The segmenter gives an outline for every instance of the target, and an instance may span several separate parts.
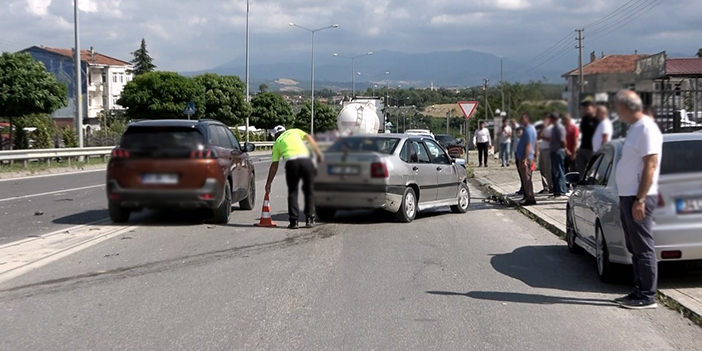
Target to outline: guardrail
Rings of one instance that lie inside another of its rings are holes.
[[[105,162],[109,157],[114,146],[106,147],[63,148],[55,149],[36,149],[20,150],[0,151],[0,165],[9,164],[16,162],[21,162],[26,169],[30,162],[44,162],[48,167],[53,160],[65,161],[70,166],[73,161],[82,158],[102,158]],[[264,151],[272,149],[274,142],[252,142],[255,146],[255,151]],[[330,143],[320,143],[321,148],[327,147]]]

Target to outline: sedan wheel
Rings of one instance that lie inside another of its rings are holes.
[[[572,253],[578,254],[583,252],[583,249],[575,242],[577,234],[576,231],[573,218],[572,209],[568,206],[567,213],[566,236],[566,240],[569,251]]]
[[[450,207],[453,213],[465,213],[468,211],[470,204],[470,192],[468,186],[464,183],[462,183],[459,192],[458,200],[458,204]]]
[[[407,223],[411,222],[415,219],[417,212],[417,200],[415,192],[412,188],[408,187],[405,190],[403,197],[403,201],[399,211],[396,213],[397,218],[400,222]]]
[[[606,239],[604,237],[602,229],[599,223],[596,226],[596,257],[598,274],[602,282],[610,283],[615,280],[615,266],[610,262],[609,255],[609,251],[607,245]]]

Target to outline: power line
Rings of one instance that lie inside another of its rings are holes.
[[[619,22],[615,23],[592,34],[596,38],[601,37],[605,35],[615,31],[633,21],[639,18],[661,4],[665,0],[653,0],[653,2],[646,6],[631,14],[629,18],[623,22]],[[617,26],[608,31],[604,32],[607,28],[611,28],[614,24]]]
[[[650,6],[655,4],[655,2],[660,0],[645,0],[645,1],[632,8],[631,10],[621,14],[614,18],[612,22],[602,27],[595,30],[591,31],[590,35],[593,36],[606,31],[611,28],[620,24],[622,20],[626,20],[627,18],[635,15],[641,11],[644,10]]]
[[[633,2],[640,1],[638,0],[631,0],[626,3],[620,7],[616,9],[604,17],[596,21],[586,25],[582,27],[584,28],[588,28],[596,25],[603,22],[624,8],[628,5]]]
[[[526,69],[531,69],[535,67],[526,67],[533,63],[538,62],[542,59],[546,57],[553,52],[559,52],[565,47],[570,47],[570,42],[571,34],[569,34],[563,38],[547,49],[546,50],[520,65],[516,68],[506,73],[505,72],[505,76],[513,75],[522,71]]]

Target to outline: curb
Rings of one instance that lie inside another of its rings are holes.
[[[473,178],[482,186],[486,187],[489,193],[503,200],[513,207],[516,207],[518,211],[531,219],[564,241],[566,233],[556,226],[525,207],[521,206],[515,201],[496,189],[492,182],[482,177]],[[671,292],[667,292],[668,289],[659,289],[657,293],[657,299],[665,306],[678,312],[683,316],[702,328],[702,314],[687,306],[673,295],[683,295],[673,288]]]

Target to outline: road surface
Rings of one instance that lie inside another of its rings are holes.
[[[97,172],[0,182],[0,199],[33,194],[40,195],[0,202],[3,211],[0,253],[0,350],[484,350],[701,350],[702,330],[667,308],[633,312],[615,307],[610,300],[629,291],[627,285],[606,285],[597,281],[592,258],[571,255],[559,239],[512,209],[483,203],[480,188],[472,186],[473,204],[468,214],[452,214],[446,209],[424,214],[411,224],[396,223],[385,215],[366,212],[341,214],[335,222],[309,230],[268,229],[252,227],[260,214],[261,190],[255,211],[234,211],[230,225],[215,226],[205,223],[196,215],[179,212],[144,212],[126,225],[84,224],[105,219],[104,189],[99,186],[105,173]],[[286,225],[285,190],[281,174],[274,185],[272,203],[274,221]],[[262,189],[267,163],[257,164],[258,189]],[[42,216],[33,216],[36,209],[45,211]],[[70,190],[92,185],[94,189]]]

